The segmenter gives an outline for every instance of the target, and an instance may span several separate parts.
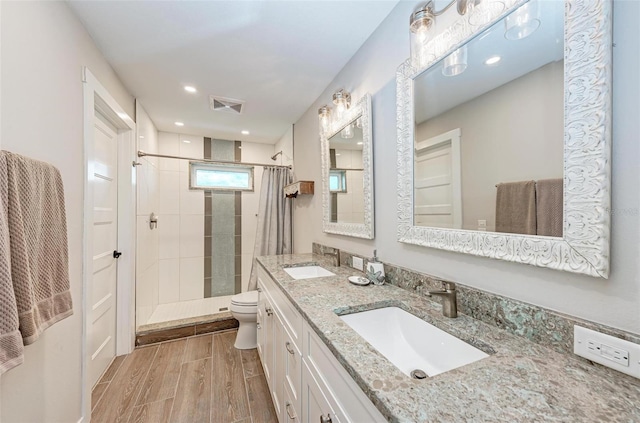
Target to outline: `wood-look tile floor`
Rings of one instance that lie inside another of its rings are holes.
[[[117,357],[92,392],[92,423],[104,422],[159,423],[177,422],[194,423],[257,423],[278,422],[258,355],[256,350],[237,350],[233,347],[236,331],[221,333],[202,335],[139,348],[129,355]]]

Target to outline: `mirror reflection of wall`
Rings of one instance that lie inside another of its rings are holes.
[[[563,2],[536,1],[537,12],[534,16],[539,22],[533,31],[515,31],[508,17],[470,41],[464,48],[464,54],[456,53],[434,65],[414,80],[415,115],[414,222],[415,226],[425,226],[557,236],[562,236],[562,201],[564,106],[564,53]],[[451,72],[452,60],[457,65],[461,72]]]
[[[331,209],[330,222],[364,224],[364,191],[363,168],[363,134],[362,127],[359,117],[329,139],[330,166],[329,175],[329,184]]]

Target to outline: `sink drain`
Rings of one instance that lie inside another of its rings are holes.
[[[411,371],[410,376],[415,379],[422,380],[422,379],[426,379],[428,376],[425,372],[419,369],[418,369]]]

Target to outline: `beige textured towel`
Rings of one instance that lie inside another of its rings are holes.
[[[19,317],[20,331],[25,345],[33,343],[45,329],[73,313],[68,271],[68,255],[64,192],[61,175],[54,166],[5,151],[7,166],[8,192],[8,208],[11,254],[11,273]]]
[[[23,351],[24,347],[19,329],[19,323],[17,306],[15,298],[11,276],[10,253],[10,241],[8,223],[8,194],[6,158],[4,152],[0,151],[0,375],[23,362]]]
[[[536,186],[537,234],[545,236],[563,237],[563,179],[547,179],[537,181]]]
[[[535,181],[521,181],[523,182],[503,183],[497,184],[496,201],[496,232],[524,234],[536,235],[536,211],[535,188]]]

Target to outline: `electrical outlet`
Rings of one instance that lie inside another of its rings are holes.
[[[363,259],[359,257],[353,256],[352,257],[352,267],[358,270],[363,271],[364,267],[363,263]]]
[[[587,359],[640,379],[640,345],[595,331],[574,325],[574,353]]]

